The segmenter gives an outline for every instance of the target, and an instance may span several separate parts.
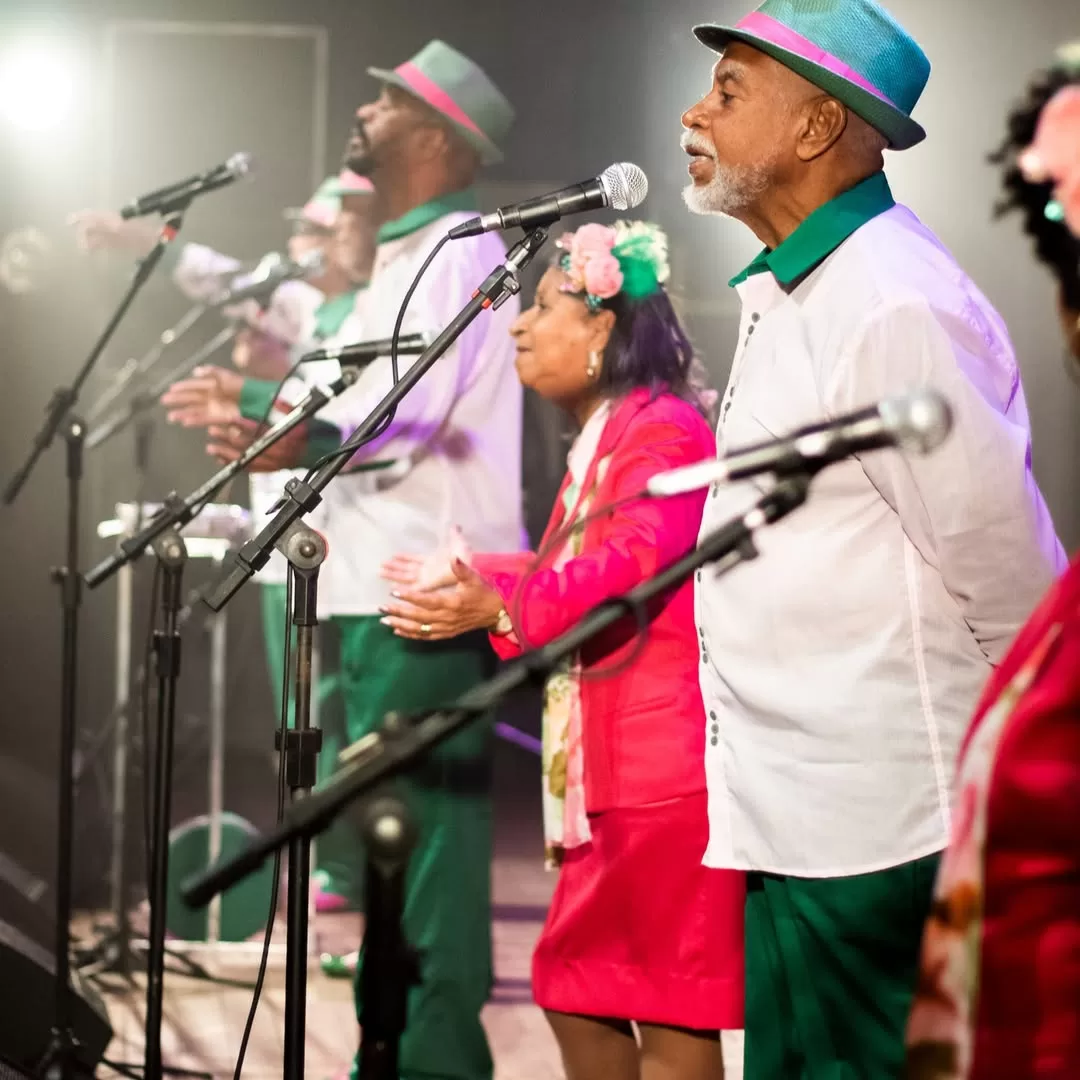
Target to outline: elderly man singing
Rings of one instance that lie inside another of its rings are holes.
[[[903,1033],[938,856],[949,838],[950,784],[960,736],[984,682],[1064,559],[1030,470],[1030,434],[1016,360],[1002,319],[929,229],[894,199],[882,169],[884,151],[909,149],[926,136],[911,114],[928,79],[930,64],[918,44],[873,0],[769,0],[735,26],[699,26],[696,36],[719,55],[707,95],[683,115],[684,147],[692,156],[686,202],[695,213],[728,215],[750,227],[765,248],[732,282],[743,304],[739,340],[717,430],[720,448],[755,442],[922,385],[939,389],[954,407],[955,429],[940,451],[921,460],[881,451],[831,467],[815,482],[807,505],[760,537],[761,558],[723,577],[701,572],[696,585],[710,794],[709,866],[750,870],[746,914],[746,1074],[748,1078],[890,1077],[903,1063]],[[712,530],[731,513],[729,493],[717,488],[707,501],[702,531]]]

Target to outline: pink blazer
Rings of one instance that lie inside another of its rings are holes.
[[[638,806],[705,790],[704,753],[706,723],[698,681],[699,649],[694,617],[693,583],[688,582],[653,605],[655,614],[641,645],[633,617],[622,619],[582,650],[582,703],[586,803],[589,813]],[[695,547],[706,493],[702,491],[664,500],[638,499],[585,526],[581,553],[555,572],[552,551],[538,568],[531,553],[476,556],[473,564],[488,583],[500,593],[515,624],[517,642],[492,635],[493,646],[503,659],[521,654],[522,646],[543,646],[570,628],[594,605],[626,592]],[[582,490],[591,491],[600,459],[612,455],[606,473],[592,499],[593,510],[637,491],[656,473],[715,456],[715,436],[694,407],[668,393],[651,400],[649,391],[637,390],[624,399],[609,419]],[[570,478],[565,477],[541,548],[565,519],[563,496]]]

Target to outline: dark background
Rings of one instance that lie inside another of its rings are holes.
[[[39,37],[70,49],[78,94],[66,122],[46,133],[24,132],[0,122],[0,243],[33,226],[49,247],[30,267],[35,290],[17,295],[0,286],[0,471],[5,479],[24,456],[52,389],[73,376],[120,294],[131,265],[122,259],[79,256],[63,219],[80,206],[118,206],[129,197],[247,150],[259,163],[252,181],[198,201],[183,234],[248,260],[284,243],[281,207],[300,204],[337,164],[354,108],[378,92],[366,66],[393,67],[439,36],[475,57],[516,105],[519,116],[502,164],[486,173],[480,196],[487,207],[595,175],[612,160],[637,161],[649,175],[651,192],[643,211],[670,231],[675,291],[715,387],[723,388],[736,328],[737,297],[724,284],[757,250],[755,238],[735,222],[692,218],[680,204],[686,161],[678,147],[679,115],[707,86],[712,58],[689,34],[696,21],[738,19],[748,5],[727,0],[550,0],[542,5],[500,0],[114,0],[7,0],[0,8],[0,47]],[[1035,470],[1069,549],[1080,539],[1078,398],[1065,371],[1050,279],[1035,266],[1015,222],[991,222],[998,177],[984,156],[1000,139],[1008,106],[1060,42],[1077,33],[1076,1],[892,0],[891,8],[928,50],[935,70],[917,115],[929,132],[926,144],[886,162],[895,193],[935,229],[1004,314],[1015,336],[1035,435]],[[64,483],[62,446],[48,452],[14,508],[0,508],[0,755],[40,779],[41,807],[0,807],[0,818],[17,825],[19,842],[48,853],[54,840],[45,800],[51,797],[58,737],[59,606],[47,569],[61,557]],[[90,903],[103,899],[108,754],[94,751],[108,724],[115,662],[115,585],[110,583],[85,596],[81,658],[79,896]],[[249,587],[229,607],[228,807],[265,822],[272,804],[270,711],[254,591]],[[176,821],[205,809],[206,641],[198,618],[187,625],[178,746]],[[130,431],[89,456],[84,497],[84,569],[107,551],[91,527],[135,494]],[[546,519],[565,448],[558,418],[532,401],[526,435],[526,512],[534,535]],[[108,351],[86,400],[127,357],[141,354],[186,308],[162,274],[141,297]],[[210,472],[199,439],[155,426],[146,489],[148,498],[191,489]],[[139,569],[135,633],[137,652],[146,629],[148,564]],[[516,722],[535,731],[535,710],[527,703],[512,710]],[[521,751],[503,746],[499,767],[518,768]],[[194,563],[187,582],[196,585],[209,569]]]

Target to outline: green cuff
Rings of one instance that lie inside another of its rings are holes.
[[[268,380],[245,378],[242,384],[239,401],[239,408],[242,417],[255,422],[263,421],[270,411],[278,387],[278,383]]]
[[[302,467],[311,468],[323,457],[330,454],[341,446],[343,441],[340,430],[330,422],[314,418],[307,423],[307,440],[301,463]]]

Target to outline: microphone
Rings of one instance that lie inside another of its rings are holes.
[[[788,436],[736,450],[718,459],[659,473],[646,482],[647,495],[663,497],[678,495],[717,483],[743,480],[765,473],[777,475],[814,474],[829,465],[851,455],[884,447],[895,447],[908,452],[925,454],[937,448],[945,439],[952,427],[952,411],[944,397],[934,390],[922,389],[907,395],[884,399],[876,405],[799,429]]]
[[[304,253],[297,260],[290,260],[277,253],[271,253],[265,256],[251,273],[234,277],[232,287],[214,300],[211,306],[218,308],[233,306],[253,299],[261,304],[270,297],[280,285],[287,281],[310,277],[322,273],[325,267],[325,257],[321,250],[313,249]]]
[[[520,227],[528,229],[553,223],[564,216],[608,207],[620,211],[635,207],[644,201],[648,191],[648,180],[642,169],[632,163],[618,163],[610,166],[599,176],[587,181],[569,186],[555,192],[500,208],[491,213],[471,219],[451,229],[448,237],[458,239],[491,231]]]
[[[318,350],[304,355],[299,362],[306,363],[332,360],[338,361],[344,366],[357,366],[369,363],[380,356],[390,356],[393,338],[385,338],[356,343],[333,349]],[[398,353],[405,355],[417,355],[423,353],[428,347],[433,339],[428,332],[404,335],[398,338]]]
[[[251,155],[242,152],[235,154],[224,163],[184,180],[156,190],[131,201],[120,210],[120,218],[127,219],[140,217],[155,213],[169,213],[196,197],[223,187],[249,174],[253,164]]]

